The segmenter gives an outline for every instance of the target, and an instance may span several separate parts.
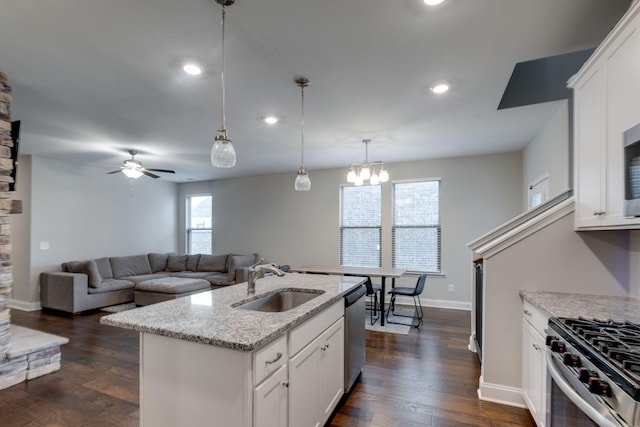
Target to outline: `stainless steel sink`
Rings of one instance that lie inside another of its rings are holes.
[[[265,295],[253,300],[233,306],[235,308],[246,310],[260,311],[265,312],[282,312],[290,310],[311,300],[324,293],[324,291],[314,290],[285,290],[274,293]]]

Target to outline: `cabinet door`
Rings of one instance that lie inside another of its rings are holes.
[[[280,368],[262,383],[254,389],[254,427],[287,427],[288,413],[287,402],[288,394],[287,389],[288,385],[287,380],[287,366],[285,365]]]
[[[344,319],[342,318],[335,323],[321,335],[319,369],[319,401],[322,419],[322,425],[327,420],[338,403],[344,393]]]
[[[586,227],[599,226],[606,211],[604,206],[606,181],[604,177],[604,167],[606,159],[605,140],[605,99],[604,95],[605,81],[605,72],[595,63],[594,68],[575,89],[575,108],[574,115],[575,137],[575,180],[576,188],[575,221],[576,227]]]
[[[318,375],[319,375],[318,368],[320,361],[320,344],[322,336],[318,337],[305,347],[289,361],[289,422],[292,427],[307,427],[320,426],[319,398]]]
[[[544,355],[544,343],[542,338],[539,334],[527,320],[523,320],[523,362],[522,372],[523,376],[522,381],[523,397],[525,402],[538,426],[543,427],[545,424],[545,412],[544,403],[546,398],[545,393],[545,382],[546,369]]]

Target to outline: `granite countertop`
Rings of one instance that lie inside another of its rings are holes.
[[[256,280],[256,294],[251,296],[247,294],[247,283],[243,283],[126,311],[104,316],[99,320],[102,324],[206,344],[229,348],[242,351],[253,351],[276,339],[297,325],[333,304],[363,281],[364,278],[336,276],[287,273],[284,277],[270,276]],[[232,305],[286,288],[317,290],[325,291],[317,297],[293,309],[278,313],[253,311],[233,308]]]
[[[567,317],[571,318],[582,317],[606,320],[640,322],[640,299],[627,296],[611,296],[533,291],[521,290],[520,294],[522,298],[541,310],[550,317]]]

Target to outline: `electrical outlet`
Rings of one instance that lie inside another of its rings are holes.
[[[49,250],[50,247],[49,242],[40,242],[40,250]]]
[[[448,287],[448,291],[450,292],[454,292],[454,284],[449,284]]]

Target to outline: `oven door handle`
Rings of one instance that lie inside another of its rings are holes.
[[[547,361],[547,368],[550,375],[568,399],[572,402],[584,413],[601,427],[621,427],[623,424],[618,423],[601,413],[582,398],[572,387],[557,368],[550,349],[547,349],[546,353]]]

